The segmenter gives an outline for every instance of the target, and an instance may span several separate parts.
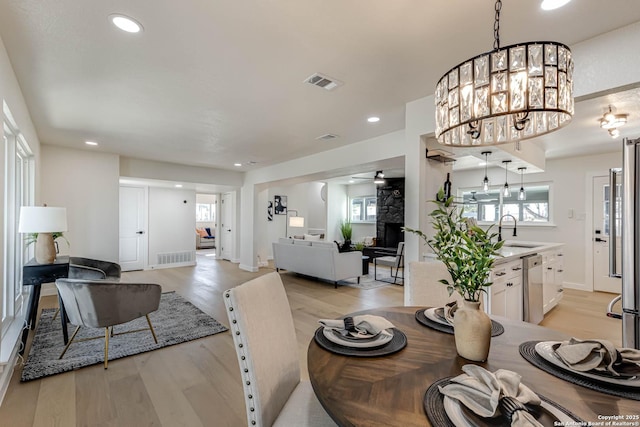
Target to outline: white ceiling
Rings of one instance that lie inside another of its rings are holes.
[[[440,75],[467,58],[493,48],[494,1],[444,0],[325,0],[321,2],[260,0],[229,1],[211,0],[154,1],[0,0],[0,31],[42,143],[79,148],[89,139],[101,143],[96,149],[132,157],[230,169],[236,161],[245,164],[240,170],[255,168],[352,143],[404,128],[405,103],[431,94]],[[639,0],[574,0],[562,9],[548,13],[539,8],[541,0],[504,1],[500,28],[502,45],[539,39],[556,40],[570,45],[640,20]],[[585,116],[541,141],[553,156],[565,156],[569,150],[600,150],[612,141],[594,122],[604,103],[585,104]],[[112,13],[124,13],[142,22],[145,32],[132,36],[114,28],[106,18]],[[302,82],[316,71],[345,82],[343,86],[329,92]],[[640,118],[636,101],[629,106],[630,121]],[[329,132],[340,136],[333,141],[319,141],[314,138]],[[369,114],[382,117],[377,125],[365,122]]]

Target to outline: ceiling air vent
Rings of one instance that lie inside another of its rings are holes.
[[[327,140],[331,140],[339,137],[337,136],[339,135],[331,134],[324,134],[326,135],[322,135],[316,138],[316,140],[322,140],[326,141]]]
[[[343,83],[335,79],[319,73],[316,73],[311,76],[307,78],[304,82],[320,87],[326,90],[332,90],[339,86],[341,86]]]

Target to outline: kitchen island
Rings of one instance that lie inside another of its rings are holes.
[[[533,280],[541,281],[542,289],[542,300],[540,309],[545,314],[559,303],[562,297],[564,272],[563,255],[563,243],[538,242],[507,240],[501,250],[500,255],[496,260],[490,278],[492,285],[485,295],[484,308],[487,313],[506,317],[513,320],[525,320],[527,312],[527,276],[528,271],[523,263],[523,259],[535,255],[541,255],[539,277]]]

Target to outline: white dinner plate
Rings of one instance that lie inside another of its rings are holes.
[[[386,330],[382,332],[373,339],[369,339],[360,341],[356,340],[343,338],[340,334],[329,328],[323,328],[323,334],[329,341],[342,346],[354,348],[369,348],[378,347],[386,344],[393,339],[393,330]]]
[[[462,404],[456,399],[451,398],[447,396],[444,396],[444,408],[447,415],[453,424],[457,427],[477,427],[476,423],[471,421],[464,413],[462,408]],[[570,417],[561,410],[550,404],[542,400],[540,406],[556,417],[559,421],[565,425],[569,425],[570,422],[576,421]]]
[[[555,344],[560,344],[560,341],[543,341],[535,345],[536,353],[549,362],[560,368],[587,378],[614,385],[622,385],[632,387],[640,387],[640,378],[632,379],[620,379],[613,377],[595,374],[587,372],[578,371],[565,364],[559,356],[555,352],[553,348]]]
[[[434,308],[429,308],[424,311],[425,317],[430,320],[437,323],[447,326],[453,327],[454,326],[441,317],[435,314],[435,310],[442,309],[442,307],[436,307]]]

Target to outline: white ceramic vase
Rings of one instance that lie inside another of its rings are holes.
[[[457,310],[454,317],[454,334],[457,353],[464,358],[473,361],[483,361],[487,360],[490,348],[491,336],[491,321],[488,315],[484,311],[480,309],[480,302],[476,302],[464,300]]]

